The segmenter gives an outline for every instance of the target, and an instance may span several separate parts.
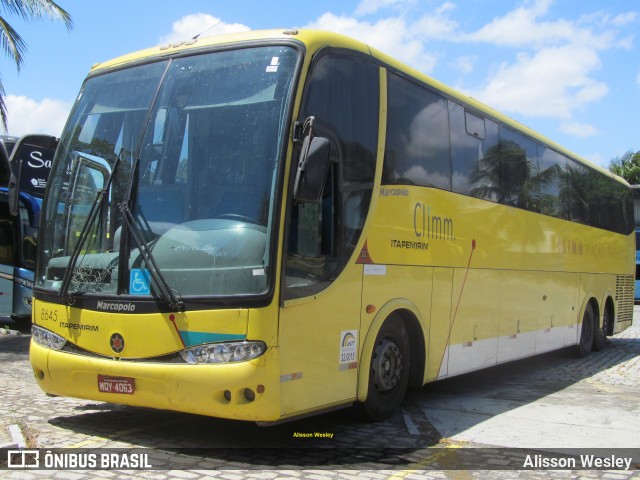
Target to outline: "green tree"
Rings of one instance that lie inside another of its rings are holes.
[[[609,167],[610,171],[626,180],[632,185],[636,185],[640,184],[640,151],[636,152],[628,151],[621,157],[617,157],[611,160]]]
[[[17,32],[6,20],[6,15],[14,15],[28,21],[47,17],[54,20],[62,20],[69,31],[73,28],[73,24],[70,14],[63,9],[51,0],[0,0],[0,45],[8,57],[15,62],[18,72],[23,64],[27,48],[27,44]],[[0,121],[6,131],[7,125],[7,111],[4,99],[6,94],[0,79]]]

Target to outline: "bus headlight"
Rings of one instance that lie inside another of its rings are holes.
[[[242,362],[254,359],[263,354],[266,349],[266,345],[262,342],[252,341],[245,341],[243,342],[234,342],[200,345],[182,350],[180,353],[185,362],[192,364],[212,364]]]
[[[61,350],[66,343],[66,339],[52,332],[37,326],[33,325],[32,328],[32,340],[36,343],[45,347],[55,350]]]

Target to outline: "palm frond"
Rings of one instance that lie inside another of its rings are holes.
[[[6,105],[4,99],[5,95],[4,87],[1,80],[0,78],[0,123],[2,126],[5,134],[7,130],[7,110]]]
[[[27,45],[22,38],[3,17],[0,17],[0,48],[5,51],[6,55],[11,59],[15,61],[17,69],[19,70],[24,60],[24,55],[27,49]]]
[[[72,31],[73,27],[72,18],[68,12],[51,0],[0,0],[0,8],[8,12],[19,16],[23,19],[28,21],[47,17],[53,20],[60,20],[64,22],[67,29]]]

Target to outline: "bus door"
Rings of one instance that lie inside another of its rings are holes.
[[[378,134],[379,96],[379,69],[365,59],[333,51],[315,56],[302,105],[298,140],[307,142],[313,136],[312,148],[328,149],[329,161],[326,169],[313,170],[310,165],[304,174],[318,186],[317,198],[301,198],[301,191],[294,187],[296,197],[288,207],[287,225],[288,237],[279,327],[279,338],[281,373],[281,406],[283,415],[301,414],[308,410],[342,404],[355,400],[357,391],[358,347],[361,339],[360,322],[363,267],[355,261],[362,243],[360,238],[370,204],[375,173]],[[290,175],[300,178],[300,171],[296,172],[297,161]],[[306,148],[304,144],[295,153]]]
[[[0,148],[0,185],[3,189],[0,193],[0,319],[9,318],[12,312],[13,292],[13,273],[15,262],[15,227],[10,214],[8,189],[11,185],[15,185],[15,177],[12,173],[7,152],[3,144]]]
[[[0,318],[4,318],[11,317],[13,310],[13,282],[15,259],[15,230],[13,222],[5,218],[0,220]],[[8,210],[8,205],[6,201],[0,201],[0,211]]]
[[[39,208],[39,202],[27,194],[20,193],[18,215],[16,216],[10,214],[9,200],[9,193],[3,188],[0,192],[0,317],[6,319],[29,318],[31,314],[31,304],[32,290],[36,253],[36,246],[37,224],[34,224]]]
[[[57,142],[57,138],[47,135],[26,135],[17,140],[8,157],[6,148],[0,149],[0,217],[0,318],[29,318],[31,314],[31,303],[37,232],[41,202]]]

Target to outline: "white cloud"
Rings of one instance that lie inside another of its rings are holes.
[[[599,12],[577,18],[550,18],[550,10],[555,0],[526,0],[472,32],[464,31],[456,13],[463,13],[452,3],[447,1],[419,15],[411,15],[409,9],[418,5],[412,0],[362,0],[355,13],[373,13],[385,8],[394,8],[397,14],[373,21],[363,21],[353,16],[339,16],[332,13],[326,13],[306,27],[341,32],[358,39],[426,73],[432,73],[439,57],[446,57],[446,43],[468,44],[473,48],[482,43],[502,49],[501,58],[514,58],[492,66],[486,80],[470,90],[471,95],[501,110],[526,116],[540,116],[570,120],[576,109],[599,100],[608,93],[610,87],[595,75],[601,66],[603,52],[615,48],[631,48],[631,37],[620,38],[616,26],[626,25],[636,20],[638,15],[633,12],[612,16]],[[448,66],[466,75],[472,74],[485,58],[472,53],[447,60]],[[514,49],[513,53],[504,53],[504,49]],[[408,10],[403,13],[397,13],[402,7]]]
[[[197,35],[208,36],[247,31],[251,29],[243,24],[236,23],[230,24],[222,22],[220,18],[208,14],[198,13],[185,16],[173,23],[171,32],[160,38],[160,43],[164,44],[184,40],[190,39]]]
[[[594,51],[576,44],[542,49],[532,55],[521,53],[514,64],[503,63],[491,76],[485,85],[469,93],[475,97],[497,109],[526,115],[570,119],[574,110],[603,97],[608,91],[607,85],[592,78],[588,75],[600,66],[600,59]]]
[[[618,26],[622,26],[630,24],[634,22],[638,17],[638,12],[628,12],[617,15],[610,20],[612,24]]]
[[[553,0],[539,0],[527,6],[519,7],[501,17],[496,18],[475,32],[462,36],[464,40],[483,42],[501,46],[532,48],[539,48],[567,43],[576,43],[596,49],[605,49],[612,47],[613,37],[612,32],[607,31],[597,34],[591,29],[581,25],[587,23],[584,18],[580,21],[570,21],[563,19],[548,21],[543,20]]]
[[[580,18],[580,23],[595,23],[607,26],[608,25],[619,27],[625,26],[635,22],[638,17],[638,12],[624,12],[612,17],[612,16],[604,12],[600,11],[585,15]]]
[[[498,47],[517,49],[514,60],[495,65],[484,84],[472,89],[471,95],[501,110],[522,115],[549,117],[570,120],[577,109],[603,98],[609,91],[609,86],[597,77],[596,73],[602,65],[602,57],[605,51],[615,48],[632,48],[632,37],[618,38],[621,33],[614,28],[636,21],[637,13],[626,13],[611,17],[601,12],[597,12],[570,20],[560,18],[551,20],[546,19],[553,0],[533,0],[517,7],[504,15],[493,20],[474,32],[460,35],[458,41],[474,43],[487,43]],[[584,126],[567,123],[562,129],[578,136],[592,135],[596,133]]]
[[[559,130],[564,133],[582,138],[590,137],[598,134],[597,129],[593,126],[589,124],[585,124],[576,122],[566,122],[561,124]]]
[[[475,68],[475,64],[479,58],[476,56],[461,56],[456,59],[451,64],[452,68],[456,69],[464,74],[468,74],[473,72]]]
[[[352,17],[340,16],[330,13],[325,13],[315,21],[308,24],[305,28],[321,29],[344,34],[359,40],[392,56],[409,65],[426,73],[432,71],[436,62],[436,56],[426,52],[423,43],[408,26],[404,19],[397,17],[391,17],[379,20],[375,23],[360,21]]]
[[[384,8],[391,7],[401,8],[405,6],[410,6],[415,4],[415,0],[362,0],[356,8],[355,15],[364,15],[373,14]]]
[[[45,99],[38,101],[29,98],[25,96],[8,95],[5,99],[8,113],[8,133],[15,136],[20,136],[31,133],[40,133],[54,135],[59,137],[66,121],[72,106],[71,102],[67,102],[56,99]]]
[[[412,34],[419,38],[428,40],[430,39],[447,40],[457,37],[459,26],[458,22],[450,18],[446,13],[451,8],[440,8],[434,13],[427,14],[418,19],[415,23],[411,25]]]

